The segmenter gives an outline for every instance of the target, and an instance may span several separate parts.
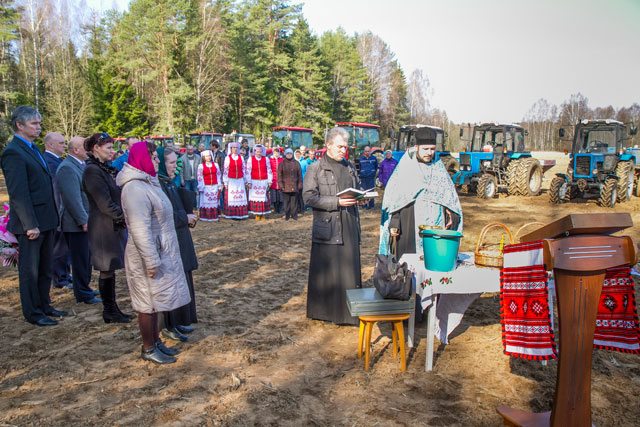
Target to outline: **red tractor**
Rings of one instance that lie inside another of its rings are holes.
[[[313,145],[312,134],[313,130],[308,128],[296,127],[290,127],[283,126],[279,127],[273,127],[273,136],[272,138],[273,146],[279,146],[283,147],[286,146],[295,150],[300,148],[300,146],[310,147]]]
[[[161,146],[163,147],[167,145],[168,144],[175,144],[175,140],[174,137],[158,136],[145,136],[144,135],[143,140],[148,140],[154,142],[157,146]]]

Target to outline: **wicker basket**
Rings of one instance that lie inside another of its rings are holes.
[[[547,225],[541,222],[531,222],[523,225],[518,229],[514,235],[514,239],[517,240],[521,232],[526,228],[530,226],[536,226],[541,227]]]
[[[507,233],[510,243],[504,243],[507,244],[514,244],[514,239],[512,234],[508,227],[501,223],[494,222],[487,225],[481,230],[474,253],[475,264],[483,267],[502,268],[504,263],[503,254],[498,250],[490,250],[490,246],[498,246],[500,243],[492,244],[486,243],[485,239],[488,231],[494,228],[503,228]]]

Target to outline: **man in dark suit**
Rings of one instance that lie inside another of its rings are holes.
[[[20,296],[23,314],[28,322],[41,326],[54,325],[59,323],[47,316],[63,317],[69,313],[56,310],[50,305],[49,293],[51,282],[51,271],[53,244],[53,233],[58,224],[58,217],[54,200],[52,179],[44,158],[33,142],[40,134],[41,115],[34,108],[20,105],[12,114],[12,125],[15,135],[4,150],[0,159],[10,200],[10,217],[6,228],[17,236],[19,247],[18,267]]]
[[[57,288],[72,287],[71,281],[69,252],[65,238],[61,231],[55,229],[54,234],[53,263],[53,286]],[[61,156],[65,153],[66,143],[64,136],[56,131],[46,134],[43,140],[45,148],[43,155],[47,164],[50,173],[52,177],[56,176],[57,170],[63,160]],[[56,206],[59,206],[59,196],[54,186],[54,198],[56,202]]]
[[[74,276],[73,290],[77,302],[83,302],[87,304],[94,304],[102,302],[89,286],[91,278],[90,254],[87,227],[89,207],[87,196],[82,190],[82,177],[85,167],[84,162],[88,157],[83,145],[85,139],[81,137],[73,137],[69,142],[68,155],[58,168],[54,181],[54,188],[59,196],[58,212],[61,219],[61,228],[69,250]]]

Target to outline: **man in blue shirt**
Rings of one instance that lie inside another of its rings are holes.
[[[39,136],[41,129],[41,116],[36,109],[26,106],[20,106],[13,111],[11,121],[15,136],[3,151],[0,161],[2,167],[10,202],[10,212],[7,230],[16,235],[19,247],[18,273],[20,297],[23,315],[31,323],[40,326],[55,325],[59,322],[47,316],[63,317],[69,313],[54,309],[50,304],[50,290],[52,275],[52,257],[54,237],[54,231],[58,225],[59,219],[54,199],[52,177],[43,156],[33,142]]]
[[[111,166],[115,168],[120,172],[124,166],[124,164],[128,161],[129,149],[135,143],[139,142],[138,137],[131,136],[126,138],[123,144],[124,153],[111,163]]]
[[[360,176],[362,188],[368,190],[375,187],[375,180],[378,169],[378,162],[376,157],[371,155],[371,148],[367,145],[364,149],[363,155],[359,158]],[[366,209],[374,209],[374,199],[372,198],[361,208]]]

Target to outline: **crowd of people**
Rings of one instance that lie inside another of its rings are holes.
[[[189,227],[195,226],[198,217],[193,211],[196,194],[183,188],[177,174],[177,153],[169,148],[158,148],[151,142],[128,139],[126,150],[113,162],[113,139],[107,133],[97,133],[87,138],[77,137],[70,138],[66,158],[62,158],[67,144],[63,136],[55,131],[44,136],[45,151],[41,152],[34,142],[41,132],[41,114],[31,107],[21,106],[12,113],[14,135],[0,158],[10,202],[8,230],[17,237],[19,249],[18,268],[19,288],[22,311],[26,321],[39,326],[52,326],[69,313],[53,308],[50,296],[50,286],[72,287],[77,303],[102,304],[102,318],[105,323],[130,323],[134,315],[124,313],[116,301],[116,271],[124,269],[132,306],[136,313],[142,338],[141,359],[163,364],[175,362],[179,350],[165,345],[159,336],[184,342],[197,320],[192,272],[199,267]],[[92,270],[98,271],[98,292],[90,288]]]
[[[368,147],[360,159],[361,173],[346,159],[348,134],[338,127],[329,131],[326,140],[326,155],[316,157],[313,148],[266,149],[261,143],[249,148],[247,141],[228,143],[225,154],[214,141],[209,148],[187,146],[184,153],[171,146],[158,147],[152,142],[130,137],[124,141],[121,154],[114,158],[114,139],[106,133],[96,133],[87,138],[73,136],[68,144],[59,132],[51,132],[44,136],[44,153],[34,142],[41,132],[41,115],[33,108],[21,105],[12,114],[13,138],[4,150],[0,159],[10,200],[10,211],[7,229],[17,237],[19,248],[18,271],[22,311],[26,321],[39,326],[52,326],[69,313],[51,306],[50,286],[72,288],[77,303],[101,304],[104,323],[128,323],[137,317],[142,340],[141,359],[161,364],[175,362],[179,349],[165,346],[161,338],[185,342],[197,319],[193,278],[198,262],[190,230],[199,221],[217,221],[220,216],[241,221],[252,214],[259,222],[272,212],[294,221],[307,209],[313,209],[312,247],[309,274],[308,317],[340,323],[352,323],[344,303],[344,288],[360,287],[360,231],[358,207],[366,205],[352,197],[337,197],[336,193],[349,187],[370,188],[374,186],[377,173],[387,169],[384,161],[380,166]],[[116,272],[124,269],[134,315],[123,312],[116,301]],[[98,291],[90,287],[93,269],[98,273]],[[371,199],[364,208],[374,207]]]

